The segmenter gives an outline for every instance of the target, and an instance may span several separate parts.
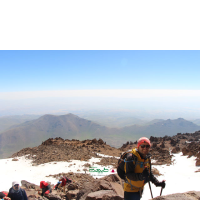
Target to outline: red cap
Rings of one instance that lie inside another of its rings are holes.
[[[151,146],[150,140],[148,138],[144,137],[143,137],[139,139],[137,144],[137,148],[143,143],[145,142],[149,144]]]

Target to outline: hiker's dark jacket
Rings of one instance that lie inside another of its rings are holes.
[[[40,183],[40,187],[42,190],[42,195],[41,193],[42,197],[44,194],[48,194],[52,192],[50,185],[46,182],[45,181],[41,181]]]
[[[127,157],[127,160],[133,160],[133,162],[126,162],[124,166],[125,173],[127,181],[127,182],[124,183],[124,191],[129,192],[137,192],[142,191],[145,184],[148,180],[144,180],[143,177],[142,173],[145,167],[147,167],[149,170],[150,178],[149,176],[150,181],[154,183],[154,184],[158,182],[158,181],[151,171],[151,163],[150,156],[152,155],[148,154],[145,158],[146,159],[141,158],[141,157],[137,149],[134,149],[130,152],[134,155],[130,157]]]
[[[47,186],[43,188],[42,189],[42,195],[41,193],[42,197],[45,193],[45,192],[49,190],[50,194],[52,191],[50,185]]]
[[[17,192],[12,188],[9,189],[8,197],[12,198],[10,199],[13,200],[28,200],[25,190],[20,188]]]

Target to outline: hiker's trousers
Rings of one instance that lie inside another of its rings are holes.
[[[124,200],[140,200],[140,193],[138,192],[128,192],[124,191]]]

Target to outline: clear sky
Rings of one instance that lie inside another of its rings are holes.
[[[200,51],[119,51],[114,51],[0,51],[0,92],[29,91],[63,90],[74,90],[107,89],[171,89],[194,90],[200,89],[200,82],[199,78],[200,70]]]
[[[127,51],[120,50],[110,51],[88,51],[69,51],[50,51],[0,51],[0,116],[7,114],[28,114],[33,113],[38,114],[42,114],[60,111],[67,112],[70,110],[93,109],[118,109],[134,110],[137,114],[141,111],[148,113],[177,113],[165,117],[169,118],[186,117],[200,118],[200,81],[199,77],[200,71],[200,51],[139,51],[135,50]],[[163,115],[153,116],[154,117],[163,117]]]

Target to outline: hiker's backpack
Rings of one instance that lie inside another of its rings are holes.
[[[118,159],[118,163],[117,172],[120,178],[125,180],[126,176],[125,178],[125,173],[124,166],[126,162],[131,162],[135,161],[136,160],[135,156],[130,152],[132,151],[129,151],[125,152],[121,155],[119,161]],[[130,159],[127,161],[127,157],[132,157],[132,159]]]
[[[128,151],[123,153],[118,161],[118,163],[117,172],[120,178],[126,180],[125,173],[125,168],[124,170],[125,163],[130,162],[135,162],[134,166],[135,164],[135,166],[139,165],[140,167],[144,169],[145,164],[147,164],[147,162],[142,162],[138,161],[137,155],[136,157],[133,153],[130,152],[132,151]],[[150,165],[151,168],[151,160],[149,157],[149,161],[148,161]],[[128,161],[127,159],[128,157]]]
[[[72,180],[65,176],[63,178],[66,183],[71,183],[72,181]]]
[[[71,183],[72,181],[72,180],[67,178],[67,183]]]

